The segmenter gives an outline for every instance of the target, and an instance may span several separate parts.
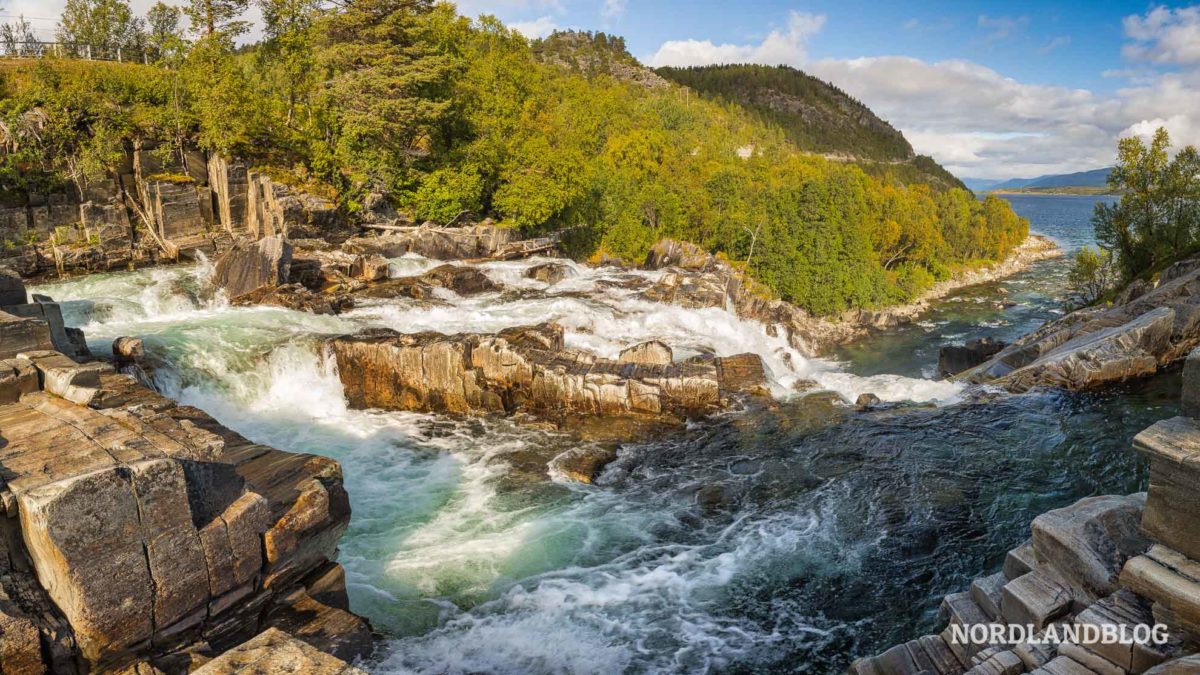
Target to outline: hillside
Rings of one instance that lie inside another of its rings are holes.
[[[980,202],[966,190],[930,188],[923,180],[896,180],[892,166],[925,170],[900,136],[860,106],[855,114],[879,142],[874,149],[887,173],[864,172],[853,162],[826,159],[797,144],[784,128],[735,103],[697,95],[644,68],[628,55],[620,38],[580,32],[532,42],[487,16],[472,22],[442,2],[387,5],[386,22],[371,8],[358,4],[322,15],[313,28],[290,36],[287,44],[261,43],[234,50],[227,40],[198,41],[179,65],[129,67],[49,60],[15,67],[0,101],[0,127],[12,135],[0,149],[0,192],[29,202],[48,185],[71,184],[82,199],[91,184],[121,175],[120,160],[134,142],[164,155],[195,149],[243,161],[284,184],[299,184],[330,198],[351,217],[384,201],[418,221],[446,223],[467,212],[531,234],[566,229],[570,254],[641,264],[651,246],[665,238],[687,240],[721,256],[765,286],[766,291],[820,315],[905,302],[961,269],[1004,258],[1026,237],[1028,226],[999,198]],[[386,23],[384,35],[369,29]]]
[[[918,156],[902,133],[863,104],[833,85],[791,67],[741,64],[682,68],[664,67],[655,71],[662,77],[685,86],[707,97],[739,104],[751,111],[765,122],[782,129],[790,141],[801,149],[841,161],[853,160],[870,174],[883,178],[890,177],[906,184],[927,183],[941,189],[964,186],[960,181],[929,157]]]

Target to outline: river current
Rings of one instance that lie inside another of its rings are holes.
[[[355,514],[340,547],[354,610],[370,618],[383,639],[368,669],[381,673],[842,672],[852,659],[934,630],[939,598],[1000,567],[1004,552],[1025,539],[1032,516],[1091,494],[1135,491],[1145,484],[1144,469],[1128,446],[1134,433],[1178,408],[1178,375],[1170,373],[1103,395],[984,395],[931,379],[940,345],[986,335],[1010,340],[1062,311],[1066,262],[1045,261],[1014,277],[967,289],[938,303],[914,326],[863,341],[825,359],[806,359],[756,325],[716,309],[692,310],[646,302],[603,280],[618,272],[576,266],[576,275],[551,288],[522,276],[534,260],[483,265],[509,292],[463,298],[446,291],[435,305],[406,300],[378,301],[337,317],[321,317],[275,308],[237,308],[202,294],[205,266],[89,276],[36,289],[63,302],[68,323],[85,329],[92,350],[103,353],[117,335],[143,336],[157,385],[164,393],[201,408],[254,441],[340,460]],[[725,415],[648,442],[628,443],[593,487],[546,475],[552,457],[579,444],[568,436],[499,419],[349,410],[334,368],[320,351],[320,337],[381,325],[404,331],[489,331],[550,320],[564,324],[568,344],[612,357],[625,346],[656,337],[674,346],[677,354],[758,352],[768,368],[775,405]],[[1016,196],[1013,207],[1068,251],[1090,241],[1091,198]],[[865,413],[838,401],[866,393],[919,404]],[[437,262],[408,256],[392,260],[393,277],[419,273]],[[797,380],[811,380],[835,395],[795,395]]]

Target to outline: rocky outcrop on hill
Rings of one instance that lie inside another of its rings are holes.
[[[959,376],[970,382],[995,384],[1018,392],[1041,386],[1054,386],[1074,390],[1085,390],[1155,373],[1160,367],[1182,358],[1200,343],[1200,268],[1190,260],[1163,272],[1155,287],[1121,303],[1078,310],[1047,324],[1007,346],[986,362]]]
[[[728,405],[731,398],[757,392],[766,379],[758,355],[691,359],[677,363],[626,363],[600,358],[591,353],[565,348],[562,328],[554,323],[508,329],[496,334],[445,335],[437,333],[401,334],[387,330],[336,338],[329,342],[348,400],[353,407],[461,413],[529,413],[556,421],[568,415],[631,416],[664,419],[679,419],[712,413]]]
[[[851,675],[914,675],[921,673],[988,675],[1031,672],[1040,675],[1111,675],[1200,672],[1196,652],[1200,639],[1200,507],[1195,497],[1200,475],[1200,422],[1190,416],[1200,412],[1185,405],[1185,415],[1156,423],[1135,437],[1134,446],[1151,467],[1147,494],[1092,497],[1036,517],[1031,525],[1031,540],[1009,552],[1001,571],[975,580],[967,591],[946,596],[940,609],[945,631],[896,646],[876,656],[857,660],[850,668]],[[1195,350],[1185,366],[1185,400],[1200,400],[1200,350]],[[1036,634],[1022,643],[994,642],[992,627],[1031,626]],[[955,626],[968,631],[974,625],[978,629],[971,641],[956,640]],[[1148,631],[1158,623],[1166,627],[1165,641],[1154,641]],[[1125,637],[1105,639],[1103,631]]]
[[[351,515],[337,462],[317,456],[286,453],[247,441],[197,409],[179,406],[102,363],[81,364],[53,351],[26,351],[0,361],[0,515],[0,580],[0,670],[6,673],[187,672],[273,625],[316,649],[347,660],[362,656],[371,648],[370,626],[347,610],[344,576],[336,561],[336,547]],[[334,656],[318,658],[289,640],[268,663],[302,663],[300,655],[334,669]],[[279,639],[273,634],[250,645],[260,651]]]

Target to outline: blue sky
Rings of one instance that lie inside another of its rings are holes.
[[[1116,140],[1124,135],[1146,135],[1165,124],[1177,142],[1200,144],[1200,6],[1095,0],[1088,2],[980,2],[937,0],[904,3],[855,0],[743,0],[739,3],[699,0],[459,0],[460,11],[470,16],[490,12],[532,38],[558,28],[601,30],[625,36],[630,52],[649,65],[692,65],[720,62],[752,62],[793,65],[839,85],[902,130],[919,152],[932,155],[959,176],[993,178],[1021,177],[1090,169],[1111,164]],[[4,16],[22,13],[34,18],[34,27],[49,38],[64,0],[0,0]],[[131,0],[135,10],[143,12],[154,0]]]
[[[675,0],[463,0],[458,5],[465,14],[492,13],[528,35],[537,37],[557,27],[603,30],[625,36],[631,53],[651,65],[684,65],[738,61],[786,63],[827,79],[858,97],[906,133],[918,151],[931,154],[961,177],[1014,177],[1090,169],[1110,164],[1116,139],[1166,125],[1178,142],[1200,144],[1200,6],[1135,2],[900,2],[755,0],[736,3]]]

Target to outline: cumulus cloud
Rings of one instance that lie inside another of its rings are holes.
[[[658,51],[646,60],[651,66],[694,66],[727,63],[755,63],[769,65],[801,65],[807,60],[807,48],[809,40],[820,31],[825,22],[825,16],[791,11],[785,28],[773,30],[758,44],[736,44],[728,43],[716,44],[709,40],[692,39],[663,42]]]
[[[1159,6],[1144,15],[1133,15],[1124,19],[1123,24],[1126,35],[1133,41],[1124,47],[1123,52],[1127,58],[1163,64],[1190,65],[1200,64],[1200,5],[1175,9]]]

